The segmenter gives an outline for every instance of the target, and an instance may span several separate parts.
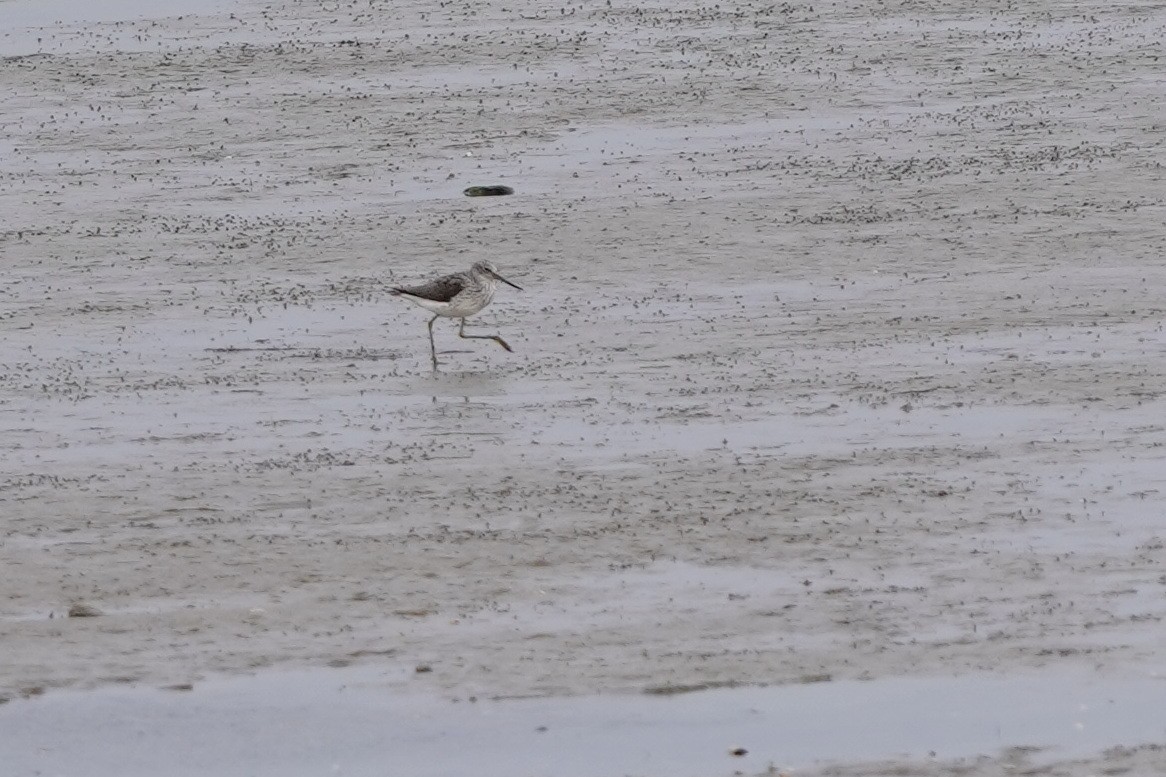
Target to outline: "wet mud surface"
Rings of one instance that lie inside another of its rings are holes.
[[[4,131],[0,144],[0,565],[6,571],[0,607],[0,686],[6,697],[127,682],[164,686],[272,666],[386,665],[401,668],[396,687],[450,698],[576,695],[1088,667],[1102,674],[1161,669],[1166,562],[1161,521],[1166,464],[1161,71],[1157,58],[1166,12],[1101,4],[701,4],[564,6],[524,3],[275,4],[15,31],[0,39]],[[424,312],[390,296],[389,287],[464,268],[486,258],[526,290],[502,289],[469,331],[506,337],[516,354],[436,324],[441,372],[430,371]],[[465,198],[474,185],[511,185],[514,196]]]

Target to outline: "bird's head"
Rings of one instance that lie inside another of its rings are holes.
[[[473,264],[471,270],[476,274],[492,278],[507,284],[519,290],[523,289],[500,275],[493,264],[487,261],[481,261]]]

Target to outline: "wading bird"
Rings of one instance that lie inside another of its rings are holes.
[[[461,319],[459,336],[466,339],[492,339],[509,352],[513,349],[498,335],[468,335],[464,333],[465,319],[486,307],[493,299],[499,280],[521,291],[519,286],[501,276],[491,262],[477,262],[467,271],[446,275],[420,285],[411,287],[393,287],[391,293],[405,298],[417,305],[435,314],[428,324],[433,370],[439,368],[433,334],[433,323],[441,316]]]

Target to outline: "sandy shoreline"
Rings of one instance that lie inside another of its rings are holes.
[[[275,666],[399,666],[399,688],[447,697],[636,693],[652,688],[999,673],[1070,665],[1125,678],[1161,672],[1166,559],[1160,518],[1165,475],[1162,141],[1154,48],[1166,30],[1166,13],[1051,3],[1008,9],[779,5],[554,7],[530,2],[473,6],[281,4],[41,30],[41,53],[11,50],[2,67],[0,358],[0,562],[7,574],[0,606],[0,691],[14,699],[29,689],[174,684]],[[467,266],[485,256],[528,291],[505,290],[472,325],[505,336],[517,353],[457,340],[453,326],[437,326],[444,371],[430,373],[423,313],[387,295],[388,286]],[[466,185],[513,185],[515,197],[465,199]],[[97,608],[100,618],[63,618],[76,602]]]

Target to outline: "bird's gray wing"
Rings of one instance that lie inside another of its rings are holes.
[[[441,277],[427,283],[412,287],[393,287],[393,292],[438,302],[448,302],[465,288],[466,284],[465,280],[460,273]]]

